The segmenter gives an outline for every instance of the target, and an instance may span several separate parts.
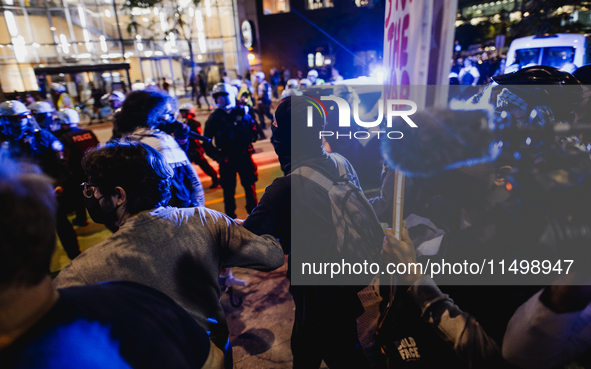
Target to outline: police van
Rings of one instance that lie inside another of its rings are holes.
[[[507,53],[506,67],[517,70],[529,65],[541,65],[550,66],[567,71],[572,73],[575,69],[591,62],[591,55],[590,35],[584,34],[547,34],[545,35],[531,36],[515,39],[511,44]]]

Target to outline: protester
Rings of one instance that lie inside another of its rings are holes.
[[[191,100],[195,100],[196,102],[197,92],[197,78],[194,72],[192,71],[187,84],[187,87],[191,86]]]
[[[101,243],[87,250],[60,272],[53,283],[59,288],[118,280],[141,283],[165,293],[187,310],[200,325],[209,332],[211,340],[219,347],[226,350],[226,367],[231,367],[231,352],[228,339],[228,329],[220,300],[221,294],[218,281],[221,268],[244,267],[265,271],[273,270],[283,265],[283,253],[276,239],[269,235],[256,236],[221,213],[201,207],[193,208],[164,207],[171,195],[170,184],[173,172],[161,154],[147,144],[128,142],[112,142],[88,154],[84,161],[84,168],[89,177],[84,186],[87,207],[93,220],[98,223],[112,222],[120,228],[117,232]]]
[[[200,101],[201,97],[203,97],[205,101],[205,105],[207,109],[210,109],[208,100],[207,99],[207,92],[206,83],[204,79],[201,74],[197,74],[197,78],[198,94],[196,98],[196,103],[198,104],[198,108],[201,109],[202,106]]]
[[[406,219],[415,225],[403,232],[401,242],[395,239],[389,230],[384,248],[386,256],[392,256],[390,262],[407,264],[418,262],[473,262],[485,260],[520,260],[534,255],[541,259],[545,258],[543,250],[536,242],[537,233],[527,220],[531,216],[524,212],[520,196],[513,191],[509,178],[520,157],[516,152],[528,153],[527,149],[517,145],[516,136],[511,137],[496,160],[486,163],[468,161],[429,179],[427,194],[422,206],[415,206],[413,215]],[[383,338],[391,359],[399,367],[431,367],[443,361],[455,367],[480,368],[509,367],[501,355],[501,347],[508,323],[516,309],[539,289],[534,286],[524,286],[527,276],[503,274],[493,276],[499,285],[486,285],[486,278],[491,276],[453,274],[430,277],[415,272],[398,276],[407,283],[398,287],[395,298],[398,302],[383,325]],[[481,106],[493,103],[496,117],[495,124],[505,124],[509,119],[522,125],[544,127],[554,121],[554,117],[566,117],[565,111],[575,109],[574,97],[560,87],[573,78],[552,68],[534,68],[494,78],[499,85],[492,86],[470,101]],[[421,356],[401,354],[396,342],[408,341],[412,336],[412,352]],[[529,147],[530,153],[543,150],[541,143],[524,142],[523,147]],[[409,234],[414,234],[412,239],[422,243],[413,245]],[[445,142],[445,138],[438,136],[436,140]],[[541,156],[535,155],[542,164]]]
[[[194,321],[188,313],[162,293],[138,284],[127,282],[108,283],[95,286],[79,287],[56,290],[48,273],[52,255],[55,249],[56,203],[50,178],[42,174],[36,166],[0,158],[0,203],[3,211],[0,215],[0,231],[2,238],[0,249],[0,321],[0,364],[3,368],[35,369],[41,368],[221,368],[223,360],[221,351],[208,340],[205,330]]]
[[[93,100],[93,110],[94,116],[98,117],[100,123],[101,120],[102,122],[101,109],[103,107],[101,99],[103,95],[103,91],[99,88],[95,87],[94,83],[90,83],[89,86],[91,90],[91,97]]]
[[[274,67],[272,67],[270,73],[270,83],[272,90],[272,95],[274,99],[278,99],[279,95],[278,94],[278,88],[280,84],[280,74],[278,70]]]
[[[464,61],[464,67],[459,71],[458,76],[461,85],[468,85],[475,86],[478,82],[480,77],[480,73],[477,68],[474,64],[472,60],[467,57]]]
[[[172,197],[169,205],[179,207],[204,206],[204,195],[202,185],[197,174],[185,152],[189,143],[186,133],[186,127],[176,121],[172,105],[173,102],[169,96],[157,91],[136,91],[129,94],[123,104],[121,112],[116,116],[116,125],[124,137],[147,144],[155,148],[164,156],[174,173],[171,185]],[[175,137],[170,136],[175,132]],[[184,151],[179,145],[183,145]]]
[[[270,111],[271,104],[272,100],[272,89],[270,84],[265,79],[265,74],[260,71],[256,73],[256,78],[258,85],[257,90],[258,94],[257,102],[258,100],[257,111],[262,129],[266,129],[265,117],[272,121],[273,120],[273,116]]]
[[[364,312],[356,289],[325,286],[298,286],[291,284],[290,289],[295,305],[295,318],[291,341],[294,368],[318,368],[323,360],[331,368],[369,368],[369,363],[362,352],[357,335],[356,318]],[[330,215],[330,203],[327,194],[314,183],[303,178],[292,185],[293,175],[287,175],[277,179],[267,188],[259,204],[244,222],[244,227],[257,234],[272,234],[280,240],[285,254],[291,254],[291,247],[298,247],[300,253],[318,256],[318,260],[325,260],[321,257],[329,252],[336,230]],[[314,167],[332,177],[339,177],[338,166],[343,165],[349,177],[354,178],[356,173],[346,159],[336,154],[326,155],[317,136],[319,129],[310,129],[305,124],[306,104],[292,105],[293,97],[286,97],[278,107],[272,127],[273,133],[272,142],[283,170],[286,174],[303,165]],[[292,218],[292,203],[304,209],[311,209],[314,215]],[[307,242],[291,246],[291,235],[297,233],[302,237],[309,237]],[[291,278],[292,267],[290,262],[287,278]],[[298,225],[296,229],[291,229],[293,223]]]
[[[169,94],[170,85],[167,81],[165,77],[163,77],[162,82],[162,90]]]

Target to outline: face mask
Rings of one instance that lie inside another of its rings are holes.
[[[105,196],[102,196],[98,199],[93,196],[89,198],[84,197],[85,204],[90,216],[95,223],[104,224],[110,224],[114,225],[118,220],[116,213],[117,209],[122,205],[118,205],[109,211],[105,211],[101,205],[100,200]]]
[[[25,134],[27,130],[28,122],[28,118],[23,118],[17,117],[11,119],[6,123],[5,130],[7,135],[12,136],[13,139],[18,140],[22,138]]]
[[[233,103],[232,99],[234,98],[227,94],[217,97],[216,102],[218,106],[218,108],[226,109],[230,109],[235,107],[235,100]]]

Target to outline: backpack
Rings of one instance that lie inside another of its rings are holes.
[[[339,160],[335,160],[339,171],[339,178],[331,179],[313,168],[306,166],[301,166],[292,171],[291,175],[300,175],[317,184],[325,190],[330,200],[333,222],[336,232],[336,251],[340,257],[351,263],[376,263],[382,265],[380,256],[384,234],[373,208],[361,190],[351,180],[348,176],[345,165]],[[374,276],[368,274],[365,286],[359,286],[361,289],[369,284]]]

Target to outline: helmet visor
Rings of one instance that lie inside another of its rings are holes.
[[[28,116],[24,115],[16,115],[14,116],[4,116],[3,119],[4,133],[9,136],[14,137],[12,138],[18,139],[22,137],[26,129],[28,121]]]

